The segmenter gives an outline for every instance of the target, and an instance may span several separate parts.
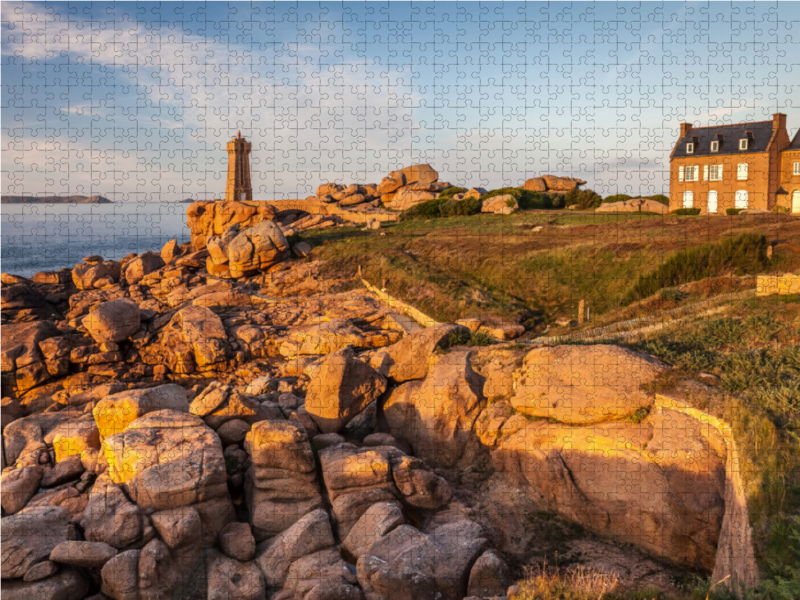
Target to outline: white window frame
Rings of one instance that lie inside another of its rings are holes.
[[[708,181],[721,181],[722,179],[723,165],[711,165],[709,168],[709,172]]]
[[[719,148],[719,141],[712,141],[710,147],[710,151],[713,152],[718,152]]]
[[[800,161],[793,163],[793,170],[792,174],[795,175],[800,175]]]
[[[737,166],[737,181],[745,181],[748,179],[749,169],[749,163],[739,163]]]
[[[694,150],[694,143],[687,143],[686,146],[686,153],[689,154],[693,154]]]
[[[682,208],[693,208],[693,191],[685,191],[683,194],[683,199]]]
[[[735,208],[740,209],[745,209],[749,208],[749,195],[747,190],[737,190],[735,193]]]
[[[748,150],[749,145],[749,141],[748,138],[743,138],[739,140],[739,150]]]
[[[800,208],[800,189],[795,189],[790,197],[791,206],[790,207],[790,211],[794,214],[800,214],[800,210],[794,211],[796,206]]]
[[[684,181],[699,181],[699,166],[686,166],[684,172]]]
[[[714,190],[708,191],[707,208],[707,213],[718,213],[718,192]],[[712,194],[713,196],[713,211],[712,208]]]

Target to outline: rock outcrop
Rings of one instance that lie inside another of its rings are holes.
[[[633,198],[628,200],[616,202],[604,203],[595,209],[595,212],[647,212],[659,214],[667,214],[669,211],[669,206],[655,200],[644,198]]]
[[[520,189],[539,192],[548,192],[565,193],[577,188],[587,183],[586,181],[574,178],[566,177],[562,177],[551,175],[544,175],[542,176],[526,180]]]
[[[278,212],[267,203],[254,201],[200,201],[192,204],[187,208],[187,222],[191,235],[192,246],[195,251],[205,249],[207,241],[210,236],[221,236],[233,225],[238,225],[242,230],[253,226],[263,221],[272,221]]]

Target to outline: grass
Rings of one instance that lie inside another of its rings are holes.
[[[730,422],[742,457],[742,469],[751,521],[754,528],[757,557],[765,580],[754,598],[800,598],[800,487],[800,301],[788,302],[775,296],[741,301],[730,315],[712,320],[689,329],[661,333],[634,346],[639,349],[666,360],[678,368],[671,376],[711,373],[719,377],[719,396],[701,399],[698,407]]]
[[[666,287],[673,287],[681,284],[706,278],[720,273],[731,272],[737,275],[762,272],[768,269],[767,248],[768,244],[766,236],[753,233],[744,233],[734,238],[728,238],[716,243],[708,243],[676,253],[662,263],[652,272],[639,275],[638,281],[626,295],[625,302],[629,303],[652,295]]]
[[[390,294],[409,303],[441,322],[470,317],[523,324],[535,334],[562,318],[575,318],[579,299],[585,299],[596,321],[615,314],[632,302],[626,295],[641,276],[652,276],[655,267],[684,251],[689,251],[719,237],[734,238],[745,232],[769,233],[770,239],[781,241],[765,270],[787,271],[800,267],[800,244],[791,245],[787,240],[800,238],[800,222],[787,217],[769,216],[778,223],[756,218],[678,220],[673,217],[552,210],[546,211],[524,211],[508,216],[484,215],[439,217],[386,224],[380,234],[353,227],[302,232],[302,238],[315,247],[313,257],[323,261],[323,275],[344,280],[355,277],[360,265],[367,281],[386,287]],[[640,310],[657,310],[659,305],[649,304]],[[665,288],[677,287],[673,282],[662,281]],[[726,273],[716,273],[721,283]],[[665,309],[670,301],[662,298]]]

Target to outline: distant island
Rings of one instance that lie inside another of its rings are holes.
[[[69,203],[94,204],[102,204],[113,203],[109,199],[100,195],[87,196],[79,195],[61,196],[57,195],[47,196],[36,196],[2,195],[0,198],[0,203],[5,204],[65,204]]]

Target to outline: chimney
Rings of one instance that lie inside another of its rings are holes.
[[[786,125],[786,114],[780,113],[774,113],[773,116],[773,130],[778,129],[785,129]]]
[[[690,123],[681,123],[680,126],[680,137],[681,139],[685,138],[687,134],[692,128],[692,124]]]

